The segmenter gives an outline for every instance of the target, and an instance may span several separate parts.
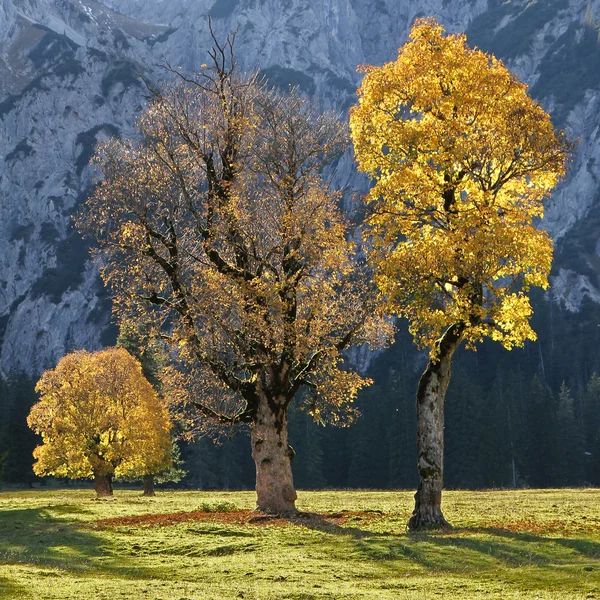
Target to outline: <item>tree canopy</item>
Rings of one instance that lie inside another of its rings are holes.
[[[487,335],[510,349],[536,337],[529,324],[531,308],[526,292],[531,285],[547,288],[552,256],[552,241],[544,230],[535,226],[543,215],[543,201],[565,172],[565,162],[572,148],[562,132],[555,130],[546,111],[527,94],[527,87],[495,57],[469,47],[464,34],[445,35],[443,27],[431,18],[416,21],[408,41],[400,50],[397,60],[378,67],[366,67],[358,104],[351,112],[351,126],[359,168],[376,181],[368,197],[372,210],[371,222],[379,254],[378,284],[389,297],[391,307],[410,320],[412,332],[419,345],[437,352],[436,341],[450,325],[461,324],[460,336],[471,347]]]
[[[140,363],[122,348],[109,348],[98,352],[75,351],[63,357],[55,368],[44,372],[36,387],[41,396],[40,401],[32,407],[28,420],[29,426],[42,436],[42,444],[35,449],[35,474],[74,478],[109,478],[122,475],[156,473],[166,469],[171,459],[171,423],[166,408],[142,373]]]
[[[353,343],[383,344],[391,329],[382,316],[371,277],[338,204],[340,197],[322,176],[323,168],[333,163],[347,147],[347,129],[336,115],[320,113],[294,89],[285,94],[268,88],[253,75],[241,76],[234,63],[231,37],[224,46],[214,42],[211,67],[205,67],[194,77],[182,77],[158,91],[139,122],[140,142],[113,140],[102,148],[98,162],[104,177],[79,219],[79,227],[98,240],[103,261],[102,274],[113,293],[119,317],[147,323],[169,345],[173,366],[164,372],[172,394],[184,407],[190,426],[197,429],[244,424],[251,425],[256,439],[253,448],[258,468],[286,471],[288,497],[293,498],[287,443],[287,406],[305,389],[304,405],[318,421],[344,422],[358,391],[370,382],[344,363],[343,351]],[[283,456],[262,456],[268,446]],[[264,489],[273,491],[279,486],[272,480]]]

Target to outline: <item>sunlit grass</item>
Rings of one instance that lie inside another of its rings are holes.
[[[455,527],[453,531],[411,535],[404,528],[412,506],[411,492],[300,492],[299,508],[320,513],[351,511],[342,521],[330,518],[308,520],[301,525],[287,522],[254,524],[217,517],[208,521],[190,520],[164,526],[137,524],[98,526],[97,521],[130,516],[212,510],[229,511],[253,508],[253,492],[159,492],[155,498],[142,498],[138,492],[117,490],[114,500],[95,501],[90,490],[8,492],[0,493],[0,596],[1,600],[102,599],[202,600],[240,598],[256,600],[303,599],[489,598],[600,599],[600,491],[587,489],[478,492],[447,492],[444,498],[445,514]]]

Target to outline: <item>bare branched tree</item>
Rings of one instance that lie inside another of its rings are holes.
[[[99,242],[103,277],[114,293],[115,309],[120,317],[150,323],[168,345],[174,363],[167,371],[171,395],[185,410],[190,426],[199,431],[218,424],[227,427],[245,424],[251,429],[252,454],[256,464],[258,509],[278,513],[295,510],[296,493],[293,485],[287,431],[287,406],[305,389],[305,405],[316,420],[340,422],[359,390],[370,382],[344,364],[343,351],[353,344],[381,345],[389,338],[390,326],[380,314],[378,296],[338,206],[339,194],[324,183],[320,173],[348,147],[347,129],[334,114],[321,114],[295,90],[283,94],[267,88],[255,74],[241,76],[235,67],[232,35],[223,45],[216,42],[210,54],[213,63],[193,77],[181,76],[158,92],[139,122],[140,143],[113,140],[102,148],[97,159],[104,178],[78,219],[79,228]]]

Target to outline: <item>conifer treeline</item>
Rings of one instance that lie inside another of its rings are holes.
[[[521,350],[506,351],[485,343],[476,353],[461,351],[455,360],[454,373],[446,401],[446,434],[445,479],[447,488],[538,487],[600,485],[600,305],[586,303],[579,314],[568,313],[538,296],[533,325],[540,339]],[[297,454],[291,465],[299,489],[340,488],[413,488],[417,485],[414,391],[426,357],[417,355],[407,334],[401,333],[397,342],[373,361],[369,374],[376,383],[362,392],[357,403],[362,415],[349,429],[324,428],[312,422],[306,414],[294,408],[290,415],[290,441]],[[35,400],[34,381],[23,374],[12,374],[7,381],[0,381],[0,450],[4,481],[26,485],[36,480],[31,469],[33,447],[38,443],[24,421]],[[248,437],[240,434],[216,446],[209,438],[181,448],[187,475],[179,485],[205,489],[233,489],[254,487],[254,465],[247,451]]]
[[[26,419],[32,406],[37,400],[37,395],[34,389],[35,381],[24,373],[11,373],[5,381],[0,376],[0,480],[25,485],[30,485],[37,480],[32,468],[33,458],[32,453],[35,446],[39,443],[38,438],[26,423]]]

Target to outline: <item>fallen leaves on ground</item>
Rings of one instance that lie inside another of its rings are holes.
[[[249,510],[235,510],[222,512],[197,510],[193,511],[158,514],[148,514],[118,517],[98,520],[94,523],[96,527],[139,526],[137,527],[167,526],[189,521],[211,522],[216,523],[263,525],[273,525],[282,526],[290,524],[312,526],[316,525],[327,526],[339,526],[344,524],[351,518],[358,520],[369,520],[383,516],[380,511],[345,511],[333,513],[319,513],[299,512],[290,516],[278,515],[271,515]]]

